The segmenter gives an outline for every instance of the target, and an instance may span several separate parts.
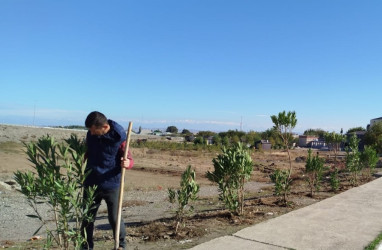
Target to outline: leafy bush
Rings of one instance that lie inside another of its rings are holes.
[[[199,144],[202,145],[206,144],[206,142],[203,137],[198,136],[198,138],[197,136],[194,140],[194,144],[197,145]]]
[[[291,184],[292,180],[290,177],[290,171],[288,170],[284,170],[276,169],[273,174],[270,175],[271,180],[275,183],[275,192],[274,190],[275,195],[284,197],[283,198],[283,201],[286,205],[287,203],[287,196],[290,191]]]
[[[377,152],[373,147],[369,146],[365,146],[364,150],[361,154],[361,162],[363,166],[363,168],[367,168],[368,170],[368,178],[370,179],[372,175],[377,163],[379,159]]]
[[[349,140],[349,145],[346,149],[346,168],[349,173],[350,171],[350,181],[354,187],[357,184],[358,176],[363,166],[361,163],[361,154],[358,147],[359,143],[360,140],[357,138],[355,134],[353,134],[353,135]]]
[[[339,170],[338,172],[338,168],[335,168],[333,172],[331,172],[330,177],[330,185],[332,189],[332,191],[337,192],[339,189],[340,185],[340,181],[338,176]]]
[[[54,138],[49,136],[40,137],[37,142],[25,144],[29,161],[33,163],[34,172],[30,171],[26,172],[15,171],[15,180],[21,187],[21,193],[25,195],[29,204],[33,209],[36,214],[27,216],[39,219],[42,224],[34,234],[37,234],[42,227],[47,224],[47,219],[40,213],[38,204],[48,204],[54,213],[55,229],[51,230],[47,229],[47,242],[45,247],[48,248],[55,242],[61,248],[67,249],[72,248],[78,248],[87,241],[81,236],[80,225],[83,220],[91,220],[88,216],[88,212],[92,205],[95,187],[85,190],[82,185],[86,175],[84,172],[84,161],[85,145],[74,135],[67,140],[67,145],[56,143]],[[88,199],[84,200],[82,195],[85,191],[89,193]]]
[[[308,155],[305,167],[305,171],[307,179],[307,181],[309,185],[311,193],[312,198],[314,194],[314,190],[319,191],[323,173],[324,169],[324,162],[318,155],[314,156],[312,156],[312,151],[310,148],[308,151]]]
[[[199,186],[195,180],[196,175],[194,170],[191,170],[191,166],[189,165],[182,175],[180,185],[180,189],[178,190],[168,189],[169,199],[171,203],[175,203],[177,200],[178,208],[176,213],[177,217],[177,222],[176,231],[177,231],[179,223],[182,222],[188,205],[190,200],[195,201],[197,198],[197,194],[199,191]],[[193,211],[193,206],[190,206],[190,211]]]
[[[222,147],[222,153],[212,160],[214,167],[214,172],[207,171],[206,175],[209,180],[218,184],[219,188],[219,199],[224,201],[226,207],[232,212],[234,212],[240,215],[244,212],[244,182],[249,179],[253,170],[253,163],[250,155],[247,149],[245,149],[241,143],[239,143],[227,149],[228,148]]]

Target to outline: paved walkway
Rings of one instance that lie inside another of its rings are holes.
[[[292,249],[305,250],[310,249],[361,250],[377,237],[382,231],[382,177],[370,182],[314,204],[241,230],[235,234],[215,239],[197,246],[191,249],[198,250],[208,250],[217,249],[221,250],[248,249],[261,249],[269,250]]]

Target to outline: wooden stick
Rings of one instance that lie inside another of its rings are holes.
[[[123,201],[124,183],[125,168],[122,167],[121,170],[120,188],[119,192],[118,211],[116,224],[115,233],[115,245],[114,249],[118,249],[119,245],[120,224],[121,218],[122,205]],[[127,159],[130,141],[130,137],[132,128],[132,122],[129,122],[129,126],[128,126],[126,142],[124,154],[123,159]]]

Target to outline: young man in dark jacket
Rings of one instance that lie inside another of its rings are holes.
[[[90,222],[83,221],[81,229],[84,236],[84,228],[86,232],[87,243],[83,249],[93,249],[94,245],[93,239],[94,223],[97,211],[100,205],[102,200],[106,200],[109,222],[113,230],[114,238],[119,237],[119,247],[124,250],[126,246],[125,236],[126,232],[123,220],[122,218],[120,222],[120,236],[115,235],[115,228],[117,221],[119,189],[121,174],[121,167],[128,169],[132,168],[134,163],[129,150],[127,159],[125,161],[123,158],[126,140],[126,134],[122,126],[114,121],[108,119],[100,112],[94,111],[89,114],[84,122],[88,130],[86,138],[87,148],[86,156],[87,160],[86,171],[91,170],[85,181],[84,186],[87,187],[97,185],[94,201],[94,207],[91,211],[92,221]]]

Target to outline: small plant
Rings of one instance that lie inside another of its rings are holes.
[[[335,168],[333,172],[331,172],[330,177],[330,185],[333,192],[337,192],[339,189],[340,185],[340,181],[338,176],[339,170],[338,172],[338,168]]]
[[[50,206],[54,215],[55,225],[55,229],[46,229],[47,233],[47,240],[45,248],[50,248],[54,242],[61,249],[66,249],[73,248],[78,249],[87,241],[81,236],[80,225],[83,220],[90,220],[88,213],[92,205],[95,188],[84,189],[82,184],[86,176],[84,172],[84,159],[85,145],[79,141],[77,137],[73,135],[67,142],[71,145],[58,144],[53,137],[48,136],[40,137],[36,143],[25,144],[29,161],[33,163],[34,172],[30,171],[24,173],[19,171],[15,172],[15,180],[21,187],[21,191],[26,197],[29,204],[33,209],[35,214],[26,216],[39,219],[42,224],[34,234],[37,234],[42,227],[47,224],[47,220],[39,210],[39,204],[46,204]],[[89,195],[85,201],[83,198],[83,192],[87,191]]]
[[[349,145],[346,149],[346,168],[349,173],[350,171],[350,181],[354,187],[355,185],[356,187],[358,180],[358,176],[363,166],[361,163],[361,154],[359,151],[358,145],[360,140],[357,138],[355,134],[353,134],[353,135],[349,140]]]
[[[178,206],[176,213],[177,220],[176,233],[180,222],[182,222],[186,212],[186,209],[188,205],[190,200],[195,201],[197,198],[197,194],[199,191],[199,186],[195,180],[196,175],[194,170],[191,170],[191,166],[189,165],[182,175],[180,185],[180,189],[178,190],[168,189],[169,199],[171,203],[175,203],[177,200]],[[191,206],[189,211],[193,211],[193,206]]]
[[[312,156],[312,151],[310,148],[308,151],[308,155],[305,167],[305,172],[307,177],[307,181],[309,185],[311,194],[312,198],[314,194],[314,190],[319,191],[323,173],[324,169],[324,162],[318,155],[314,156]]]
[[[337,154],[340,150],[341,145],[344,140],[344,136],[342,134],[338,134],[334,132],[330,132],[332,133],[326,133],[324,134],[325,142],[329,145],[331,150],[333,150],[335,158],[335,161],[337,161]]]
[[[369,146],[365,146],[364,150],[361,154],[361,162],[363,166],[363,168],[367,168],[368,170],[368,179],[371,179],[373,172],[379,159],[377,152],[373,147]]]
[[[225,205],[230,211],[241,215],[244,211],[244,182],[249,179],[253,170],[253,163],[250,155],[247,149],[246,150],[240,142],[227,149],[228,148],[222,147],[222,153],[212,160],[214,167],[214,172],[207,171],[206,175],[209,180],[218,184],[219,188],[219,199],[224,201]]]
[[[288,170],[284,170],[276,169],[273,174],[270,175],[271,180],[275,183],[275,192],[274,190],[275,195],[283,197],[283,201],[286,206],[287,204],[287,196],[290,191],[292,179],[290,177],[290,171]]]
[[[290,144],[293,140],[292,133],[292,129],[296,126],[297,122],[296,114],[295,111],[286,113],[286,111],[282,111],[284,112],[279,112],[278,116],[274,115],[271,116],[272,121],[274,124],[274,128],[282,139],[284,148],[287,150],[289,161],[290,166],[289,171],[289,179],[292,172],[292,162],[289,149],[290,148]]]

